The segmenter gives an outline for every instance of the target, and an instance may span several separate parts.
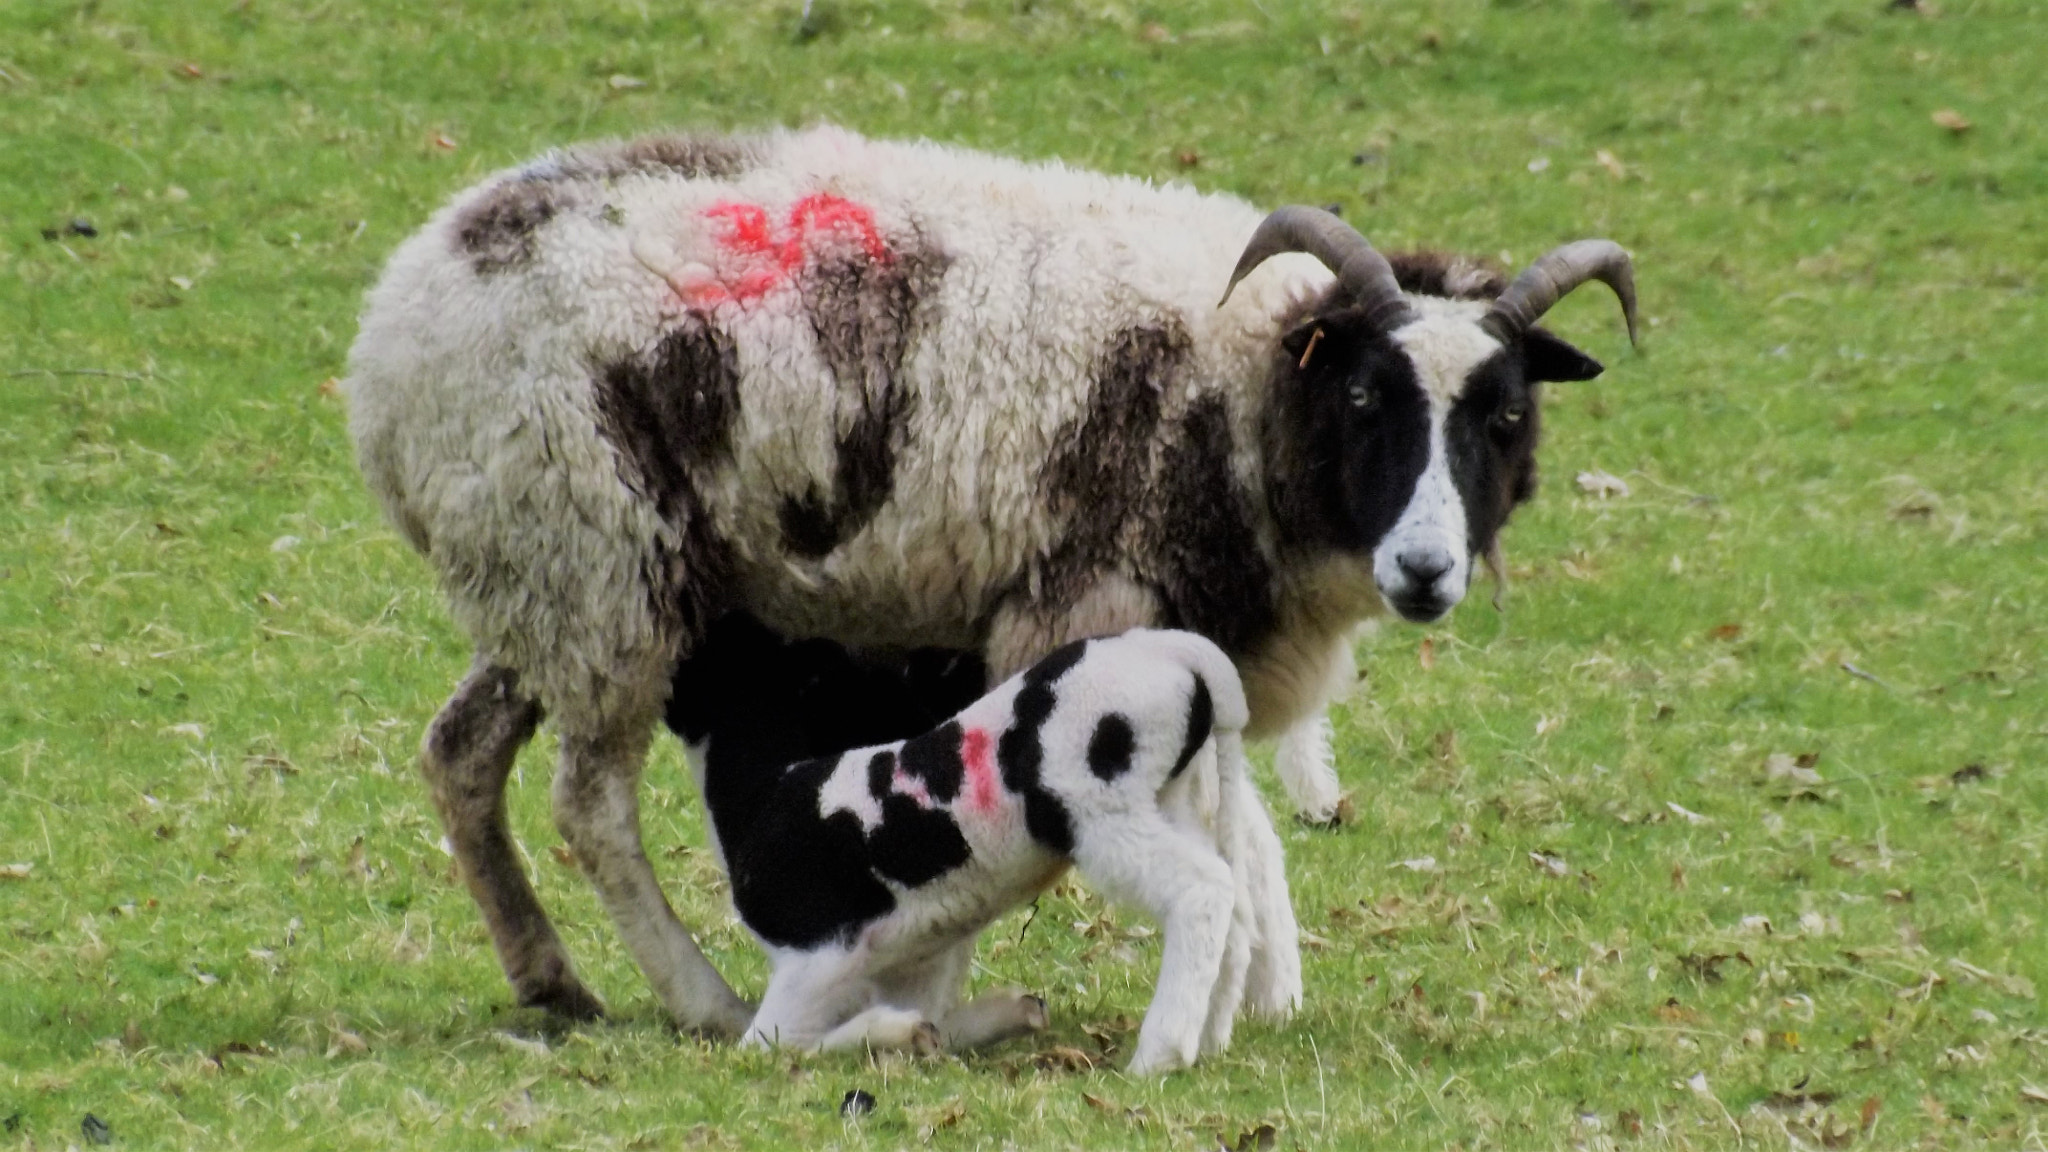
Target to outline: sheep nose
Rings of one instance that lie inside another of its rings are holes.
[[[1399,568],[1403,575],[1417,587],[1426,587],[1453,569],[1454,562],[1447,552],[1435,549],[1415,549],[1401,552],[1396,558]]]

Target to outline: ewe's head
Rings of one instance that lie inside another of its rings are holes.
[[[1308,252],[1337,274],[1337,284],[1317,312],[1282,337],[1291,388],[1314,443],[1302,446],[1318,520],[1337,546],[1370,559],[1374,581],[1387,604],[1405,618],[1418,622],[1439,619],[1464,597],[1477,559],[1488,555],[1511,510],[1533,493],[1540,382],[1588,380],[1603,371],[1598,362],[1534,324],[1562,296],[1591,279],[1602,280],[1620,297],[1632,342],[1637,331],[1632,271],[1626,252],[1607,240],[1582,240],[1547,253],[1491,300],[1477,300],[1404,293],[1390,262],[1349,226],[1321,209],[1295,206],[1277,210],[1262,223],[1239,261],[1231,287],[1266,259],[1284,252]]]

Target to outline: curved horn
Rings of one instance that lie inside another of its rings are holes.
[[[1632,346],[1637,342],[1637,311],[1631,259],[1625,250],[1611,240],[1591,239],[1564,244],[1543,255],[1509,285],[1493,304],[1486,322],[1496,335],[1511,338],[1520,336],[1563,297],[1588,281],[1596,279],[1608,285],[1620,300]]]
[[[1360,233],[1329,212],[1311,206],[1291,205],[1274,210],[1259,226],[1240,257],[1219,306],[1226,302],[1240,281],[1268,258],[1291,251],[1312,255],[1329,268],[1371,320],[1384,331],[1391,331],[1415,316],[1397,282],[1390,264]]]

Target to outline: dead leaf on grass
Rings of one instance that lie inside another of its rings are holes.
[[[35,865],[31,862],[15,862],[17,863],[0,864],[0,880],[24,880],[29,879]]]
[[[1269,1152],[1277,1146],[1277,1128],[1269,1123],[1263,1123],[1253,1128],[1242,1131],[1234,1142],[1225,1140],[1219,1136],[1219,1146],[1232,1152]]]
[[[1934,112],[1930,118],[1935,125],[1953,134],[1959,135],[1968,131],[1973,127],[1972,122],[1957,110],[1944,108]]]
[[[1596,468],[1579,472],[1574,480],[1583,493],[1602,499],[1613,497],[1628,497],[1631,493],[1631,488],[1625,481],[1601,469]]]
[[[1418,652],[1419,664],[1424,671],[1433,670],[1436,664],[1435,647],[1433,637],[1424,636],[1419,645]]]
[[[1067,1045],[1057,1045],[1033,1054],[1032,1062],[1039,1070],[1049,1072],[1084,1072],[1095,1068],[1096,1059],[1085,1051]]]
[[[1596,150],[1595,159],[1608,173],[1611,177],[1618,180],[1625,179],[1628,174],[1628,168],[1610,151],[1604,148]]]

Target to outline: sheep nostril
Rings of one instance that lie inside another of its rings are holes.
[[[1430,549],[1405,551],[1397,555],[1397,563],[1403,575],[1416,585],[1427,586],[1453,569],[1455,563],[1446,552]]]

